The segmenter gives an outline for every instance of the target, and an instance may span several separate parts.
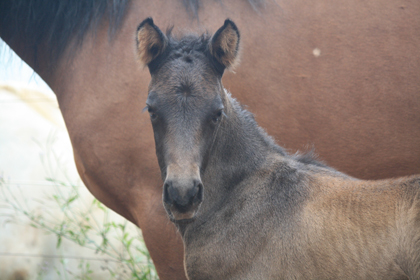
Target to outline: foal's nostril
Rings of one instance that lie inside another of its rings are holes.
[[[194,197],[193,203],[200,203],[203,199],[203,186],[201,182],[198,182],[196,186],[197,190],[197,192]]]
[[[187,196],[190,200],[195,198],[199,191],[199,189],[195,184],[194,187],[189,189],[187,192]]]
[[[194,186],[187,192],[187,196],[191,204],[196,204],[201,202],[203,197],[203,186],[200,181],[198,181],[194,180],[193,184]]]
[[[173,203],[173,199],[172,199],[170,194],[169,193],[169,187],[170,189],[172,184],[169,182],[165,182],[163,189],[164,194],[163,195],[163,201],[168,204],[172,204]]]

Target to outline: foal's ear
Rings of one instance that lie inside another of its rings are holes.
[[[153,19],[150,17],[146,19],[138,26],[137,31],[136,39],[137,43],[137,54],[140,61],[144,66],[148,65],[152,61],[162,53],[163,53],[168,43],[168,39],[156,25],[154,25]]]
[[[237,27],[233,21],[226,19],[223,26],[212,36],[209,47],[210,53],[220,63],[226,68],[233,67],[238,60],[238,55],[240,35]]]

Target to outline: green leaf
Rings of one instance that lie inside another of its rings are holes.
[[[60,247],[62,240],[62,236],[60,235],[58,235],[58,238],[56,248],[58,249]]]
[[[67,207],[69,205],[78,198],[78,195],[76,195],[67,200],[67,203],[66,201]]]

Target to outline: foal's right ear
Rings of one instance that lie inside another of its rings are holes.
[[[138,26],[137,31],[136,39],[137,43],[137,52],[138,58],[143,65],[144,66],[148,65],[151,62],[157,57],[164,52],[168,44],[168,39],[156,25],[154,25],[153,19],[150,17],[146,19]]]
[[[217,30],[217,31],[212,37],[210,41],[209,47],[210,53],[214,58],[226,68],[233,68],[238,61],[238,57],[240,36],[239,31],[237,27],[234,22],[229,19],[226,19],[223,26]]]

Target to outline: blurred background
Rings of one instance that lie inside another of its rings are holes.
[[[157,279],[151,260],[141,238],[141,232],[134,226],[98,202],[86,189],[78,176],[74,162],[71,144],[54,94],[41,78],[17,56],[8,47],[4,42],[0,41],[0,279]]]

